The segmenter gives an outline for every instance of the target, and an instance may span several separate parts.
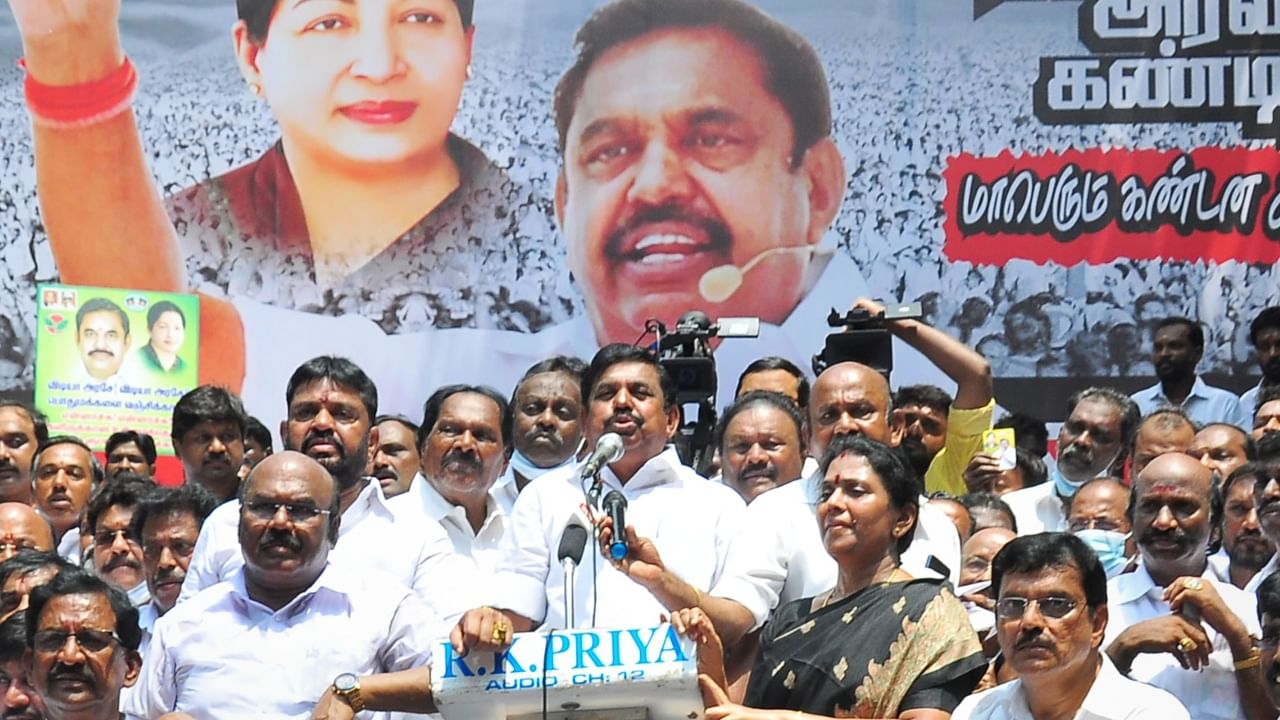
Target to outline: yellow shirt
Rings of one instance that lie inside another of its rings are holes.
[[[984,407],[973,409],[958,409],[953,407],[948,414],[948,426],[944,447],[932,460],[925,476],[926,494],[943,491],[955,497],[966,494],[968,490],[963,478],[963,471],[973,456],[981,450],[983,432],[991,428],[995,404],[992,399]]]

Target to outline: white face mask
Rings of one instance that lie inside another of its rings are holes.
[[[967,612],[974,631],[981,637],[986,637],[989,632],[993,631],[995,623],[995,616],[993,612],[969,600],[963,599],[964,595],[969,595],[986,590],[990,587],[990,580],[985,580],[960,586],[956,590],[957,596],[962,598],[962,604]]]

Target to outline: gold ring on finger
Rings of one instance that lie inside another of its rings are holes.
[[[1184,637],[1178,641],[1177,646],[1178,650],[1184,653],[1189,653],[1197,649],[1197,643],[1189,638]]]
[[[1199,591],[1202,587],[1202,581],[1197,578],[1193,578],[1185,581],[1185,586],[1189,589],[1195,591]]]

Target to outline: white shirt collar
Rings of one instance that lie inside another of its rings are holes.
[[[237,606],[247,613],[258,611],[271,615],[283,614],[292,615],[301,609],[302,604],[308,602],[310,598],[324,592],[330,592],[343,597],[349,596],[358,585],[350,576],[332,563],[327,563],[320,576],[305,590],[301,592],[282,608],[274,611],[250,597],[246,585],[244,566],[238,567],[228,579],[232,586],[232,597]]]
[[[1154,591],[1158,591],[1157,596],[1163,592],[1163,587],[1158,585],[1150,575],[1140,558],[1133,572],[1120,575],[1114,579],[1115,587],[1110,601],[1120,604],[1132,602]],[[1201,577],[1217,584],[1217,579],[1207,562]]]
[[[442,496],[424,476],[419,475],[412,487],[417,488],[418,497],[425,515],[438,522],[443,522],[446,518],[453,517],[470,528],[465,516],[465,509],[460,506],[455,506]],[[495,515],[504,515],[508,509],[495,495],[495,491],[499,488],[496,481],[494,485],[490,488],[486,505],[485,519],[483,525],[487,525]]]
[[[646,461],[624,486],[610,466],[601,470],[600,477],[603,484],[611,488],[620,490],[625,487],[632,490],[680,481],[678,469],[683,466],[674,447],[668,445],[662,452]]]

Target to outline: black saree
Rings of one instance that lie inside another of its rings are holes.
[[[797,600],[780,608],[765,629],[744,704],[755,708],[796,710],[842,718],[892,718],[907,710],[930,708],[950,712],[975,688],[987,667],[980,645],[963,606],[941,580],[913,580],[873,585],[815,611],[813,598]]]

